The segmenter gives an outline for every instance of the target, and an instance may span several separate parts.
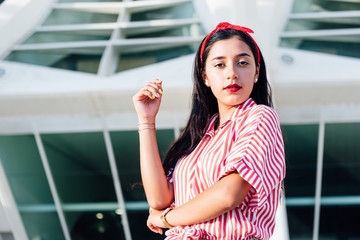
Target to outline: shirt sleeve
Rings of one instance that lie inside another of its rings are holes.
[[[262,207],[271,191],[281,182],[285,174],[284,150],[282,136],[277,115],[273,109],[262,105],[258,105],[255,110],[250,113],[245,120],[239,120],[235,126],[235,130],[234,143],[225,161],[225,165],[219,178],[221,178],[231,173],[236,172],[254,188],[255,192],[251,197],[248,206],[254,210]]]

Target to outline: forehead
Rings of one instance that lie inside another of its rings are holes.
[[[242,40],[239,37],[235,36],[228,39],[226,39],[220,40],[212,44],[209,51],[209,57],[212,56],[226,56],[230,54],[233,55],[237,55],[241,53],[246,53],[252,56],[252,53],[250,47]]]

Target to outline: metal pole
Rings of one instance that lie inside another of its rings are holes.
[[[325,124],[323,118],[321,117],[319,125],[318,145],[317,160],[317,165],[316,182],[315,197],[314,214],[313,235],[313,240],[318,240],[319,238],[319,229],[320,219],[321,197],[322,184],[323,162],[324,143],[325,131]]]
[[[62,229],[66,240],[71,240],[71,239],[68,228],[62,208],[60,200],[58,195],[53,177],[51,171],[46,154],[44,148],[41,138],[39,133],[35,127],[33,127],[33,130],[36,142],[40,155],[41,159],[49,185],[51,192],[59,218]]]

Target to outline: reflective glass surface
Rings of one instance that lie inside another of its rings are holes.
[[[318,126],[318,125],[283,125],[281,126],[283,134],[285,149],[286,164],[287,170],[285,181],[285,192],[287,198],[294,197],[314,196],[315,194],[316,165],[317,159]]]
[[[293,240],[312,240],[313,231],[314,211],[314,207],[312,206],[307,206],[305,207],[287,207],[287,213],[289,228],[290,239]]]
[[[129,69],[146,65],[164,61],[185,55],[193,53],[193,48],[190,46],[168,47],[164,46],[159,48],[161,49],[155,50],[151,50],[135,53],[122,54],[119,63],[117,71],[123,71]]]
[[[111,132],[111,136],[119,174],[124,197],[126,201],[146,201],[146,199],[143,188],[141,182],[140,169],[139,140],[138,131],[122,131],[120,132]],[[163,158],[169,146],[174,139],[174,132],[171,128],[171,130],[157,130],[157,138],[159,151],[162,158]]]
[[[20,135],[16,136],[0,136],[0,157],[16,202],[18,205],[53,204],[53,200],[40,157],[35,140],[33,135]]]
[[[57,212],[56,212],[53,200],[35,140],[33,135],[19,135],[17,136],[0,136],[0,157],[10,185],[13,196],[18,206],[21,217],[26,231],[28,235],[29,239],[59,240],[64,238]]]
[[[294,3],[293,8],[293,12],[297,13],[310,12],[315,12],[334,11],[349,11],[357,9],[359,9],[359,5],[357,0],[295,0]]]
[[[125,4],[127,16],[119,16],[123,12],[118,9],[113,9],[108,5],[113,3],[118,6],[119,1],[110,1],[94,0],[90,1],[68,0],[61,0],[56,4],[49,15],[40,26],[33,31],[32,35],[14,49],[9,55],[5,56],[5,60],[51,67],[96,74],[99,73],[109,75],[122,71],[194,53],[197,43],[197,37],[203,33],[191,2],[183,3],[176,3],[168,5],[156,4],[152,6],[143,1],[136,3]],[[101,65],[103,69],[99,69],[100,61],[113,61],[114,56],[119,58],[117,66]],[[105,46],[109,46],[109,54],[104,54]]]
[[[134,13],[131,16],[131,21],[146,21],[150,20],[169,19],[190,18],[194,16],[195,12],[194,8],[191,2],[190,3],[186,3],[171,7],[162,8],[158,9],[150,10]]]
[[[359,222],[360,205],[352,205],[346,206],[336,205],[334,206],[323,206],[321,209],[320,225],[319,234],[319,239],[350,240],[360,240]]]
[[[325,131],[324,156],[323,170],[322,193],[323,196],[333,196],[360,195],[360,143],[360,123],[343,123],[341,124],[326,124]]]
[[[68,54],[51,66],[53,67],[75,71],[79,71],[83,72],[92,73],[96,74],[100,63],[101,55],[97,55],[87,54],[84,55],[80,54]]]
[[[96,41],[107,40],[110,38],[110,34],[85,34],[80,31],[78,32],[63,33],[51,32],[39,32],[35,33],[26,40],[23,44],[29,44],[46,43],[67,42],[88,41]]]
[[[83,11],[84,12],[78,11],[72,11],[68,10],[54,9],[46,20],[44,21],[43,26],[54,25],[80,24],[97,23],[107,23],[116,22],[118,15],[116,14],[110,14],[98,13]]]
[[[148,215],[148,211],[145,211],[141,212],[134,212],[128,213],[128,219],[131,227],[132,239],[137,240],[137,239],[156,240],[164,239],[166,237],[164,233],[163,236],[161,236],[151,231],[146,227],[146,223]]]
[[[80,2],[122,2],[122,0],[58,0],[59,3],[65,3]]]
[[[344,1],[322,0],[294,0],[293,7],[288,22],[283,33],[283,36],[280,42],[280,46],[287,48],[295,48],[303,50],[320,52],[322,53],[360,58],[360,36],[358,30],[360,26],[360,13],[355,14],[360,10],[360,1]]]
[[[103,132],[96,132],[92,133],[44,134],[42,136],[44,146],[55,182],[59,196],[63,203],[96,202],[117,202],[114,186],[103,136]]]
[[[120,240],[124,240],[125,238],[122,225],[121,216],[116,214],[114,211],[96,211],[94,212],[67,212],[66,215],[72,240],[109,240],[113,239]]]
[[[14,51],[5,59],[8,61],[14,61],[23,63],[34,64],[42,66],[54,67],[62,69],[92,73],[97,73],[97,72],[101,57],[101,55],[95,55],[89,54],[81,55],[83,54],[68,53],[60,51]],[[103,50],[95,50],[96,52]],[[86,50],[91,51],[92,50]]]
[[[35,212],[21,212],[21,216],[23,221],[24,226],[27,232],[29,239],[34,240],[32,239],[51,240],[63,240],[65,239],[59,220],[57,212],[39,212],[33,211]]]
[[[193,28],[192,24],[187,26],[183,26],[177,27],[170,26],[166,28],[162,29],[163,28],[158,29],[156,28],[152,29],[149,27],[147,32],[143,32],[139,31],[139,33],[134,32],[129,34],[128,35],[128,39],[139,38],[154,38],[159,36],[164,37],[172,37],[187,36],[191,36],[192,26]]]

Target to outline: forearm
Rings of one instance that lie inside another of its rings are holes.
[[[145,129],[141,130],[141,127],[139,132],[140,146],[140,161],[141,175],[144,188],[148,203],[152,208],[157,209],[163,209],[167,207],[172,203],[173,199],[173,192],[172,185],[168,183],[165,173],[163,169],[158,149],[156,137],[156,133],[155,129]]]
[[[213,219],[229,211],[239,205],[240,205],[246,196],[251,186],[244,180],[240,177],[238,173],[234,173],[225,177],[211,187],[194,198],[185,204],[169,212],[166,217],[169,224],[173,226],[197,224],[203,222]]]

